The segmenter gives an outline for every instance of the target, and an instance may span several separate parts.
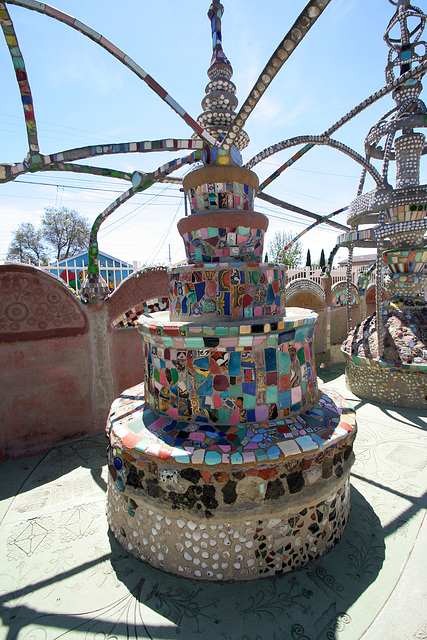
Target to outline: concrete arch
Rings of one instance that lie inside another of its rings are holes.
[[[366,304],[369,305],[375,305],[376,295],[376,282],[375,284],[374,282],[369,284],[367,289],[366,292]],[[385,289],[383,286],[382,297],[382,301],[385,301],[387,298],[387,294]]]
[[[286,305],[289,307],[296,307],[312,309],[316,309],[323,308],[325,303],[325,294],[321,286],[314,281],[304,278],[300,278],[290,283],[286,288]]]

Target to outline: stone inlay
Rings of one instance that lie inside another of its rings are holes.
[[[259,515],[255,523],[252,519],[229,522],[215,522],[212,518],[202,523],[196,516],[190,517],[184,512],[157,513],[121,491],[117,486],[110,484],[108,514],[114,535],[126,550],[141,560],[163,570],[173,568],[174,573],[190,578],[219,581],[240,580],[251,580],[259,577],[276,576],[295,569],[320,556],[332,548],[341,537],[346,526],[350,510],[349,496],[350,486],[348,476],[340,485],[337,491],[308,502],[306,507],[291,509],[281,503],[279,512],[273,502],[269,501],[269,514]],[[193,485],[193,494],[201,496],[199,504],[216,504],[209,491],[205,491],[197,484]],[[278,498],[277,489],[270,492]],[[275,481],[269,481],[268,486],[272,486]]]

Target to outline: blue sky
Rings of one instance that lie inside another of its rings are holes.
[[[74,30],[46,16],[8,4],[25,62],[33,97],[41,153],[48,154],[90,144],[190,137],[192,132],[187,125],[140,80],[103,49]],[[244,127],[252,141],[243,152],[244,162],[269,145],[294,136],[321,133],[362,100],[386,84],[384,74],[388,51],[382,36],[395,8],[388,0],[333,0],[277,75]],[[118,3],[107,0],[56,0],[53,5],[91,26],[127,53],[168,91],[195,119],[200,113],[212,48],[207,12],[210,0],[162,0],[156,3],[124,0]],[[183,198],[177,186],[158,184],[119,208],[101,227],[99,242],[101,250],[125,260],[167,264],[170,254],[173,263],[185,257],[182,243],[175,224],[184,214]],[[24,221],[38,224],[46,206],[64,206],[78,210],[91,224],[98,214],[129,185],[125,182],[101,177],[42,172],[21,176],[17,181],[0,185],[0,213],[2,224],[0,259],[4,259],[14,230]],[[225,8],[222,24],[224,50],[232,65],[239,103],[242,104],[268,59],[306,4],[306,0],[222,0]],[[355,196],[360,176],[360,166],[337,151],[326,148],[314,148],[266,189],[266,193],[324,216],[348,204]],[[0,48],[2,99],[0,107],[0,162],[21,162],[28,151],[20,98],[8,50],[3,39]],[[387,95],[332,136],[364,154],[363,141],[371,126],[395,104]],[[151,171],[177,156],[169,153],[133,154],[89,160],[89,164],[123,169]],[[310,224],[310,219],[280,210],[258,199],[255,208],[271,219],[266,244],[276,230],[291,231],[294,235]],[[327,254],[333,248],[338,230],[322,225],[303,237],[304,252],[310,247],[312,260],[318,259],[322,246]],[[273,156],[254,169],[262,181],[297,150],[298,146]],[[345,224],[345,213],[336,218]],[[346,257],[344,248],[337,256]],[[367,180],[367,190],[374,186]]]

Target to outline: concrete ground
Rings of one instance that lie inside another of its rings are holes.
[[[44,640],[62,637],[107,640],[123,638],[233,640],[427,640],[426,518],[427,412],[392,407],[355,398],[345,387],[342,365],[318,371],[320,379],[352,401],[357,411],[359,431],[356,441],[356,460],[352,475],[352,513],[343,539],[327,556],[294,573],[248,583],[221,584],[203,583],[167,575],[128,556],[109,533],[105,515],[106,441],[99,437],[54,449],[46,455],[0,464],[0,639]]]

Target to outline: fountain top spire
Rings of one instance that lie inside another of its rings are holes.
[[[236,86],[231,80],[233,73],[232,67],[223,49],[222,40],[221,19],[224,11],[224,7],[219,0],[213,0],[207,14],[211,24],[213,54],[207,73],[210,80],[206,86],[205,95],[201,104],[203,111],[198,118],[198,123],[215,138],[221,141],[226,137],[235,118],[238,101],[236,97]],[[241,131],[234,141],[235,147],[240,151],[249,144],[249,138],[246,132]]]
[[[211,63],[208,72],[209,78],[210,76],[209,71],[218,64],[223,64],[228,65],[231,72],[230,77],[232,76],[233,71],[231,65],[224,52],[222,46],[222,42],[221,19],[224,11],[224,7],[219,0],[214,0],[211,5],[207,13],[208,17],[211,22],[212,36],[212,41],[213,53]]]

